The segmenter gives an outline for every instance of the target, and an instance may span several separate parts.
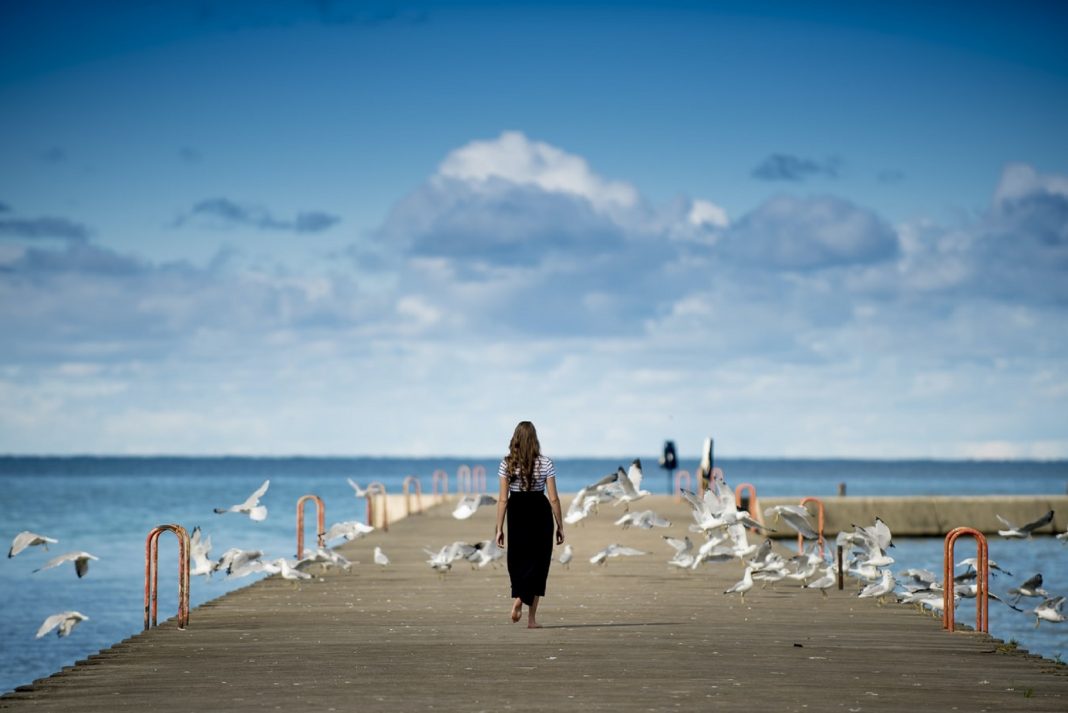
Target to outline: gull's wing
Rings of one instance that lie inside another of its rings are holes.
[[[781,512],[780,517],[785,523],[800,534],[806,539],[818,539],[818,534],[812,526],[807,517],[797,514],[796,512],[787,510]]]
[[[1018,530],[1017,526],[998,514],[995,513],[995,517],[1009,530]]]
[[[638,494],[633,482],[620,465],[617,471],[617,477],[616,481],[622,488],[625,497],[633,497]]]
[[[35,638],[41,638],[64,621],[71,612],[62,612],[48,616],[37,631]]]
[[[65,562],[76,559],[84,553],[79,552],[69,552],[57,556],[51,559],[43,565],[32,571],[37,572],[57,567]]]
[[[85,552],[80,552],[78,557],[75,558],[74,562],[77,576],[81,578],[88,573],[90,560],[97,560],[100,559]]]
[[[583,487],[576,495],[569,505],[566,515],[568,517],[577,516],[582,512],[584,499],[588,491],[588,487]]]
[[[612,483],[616,482],[619,476],[619,470],[603,477],[594,483],[584,488],[584,490],[597,489]]]
[[[1039,518],[1020,527],[1020,531],[1029,533],[1052,522],[1054,515],[1054,510],[1049,510],[1046,514]]]
[[[689,552],[693,549],[693,541],[687,536],[683,541],[669,536],[663,536],[663,538],[669,546],[675,549],[677,555],[685,554]]]
[[[643,474],[640,459],[635,459],[629,467],[627,475],[633,486],[636,491],[640,491]]]
[[[366,489],[361,487],[351,478],[347,478],[347,482],[353,489],[357,498],[366,496]]]
[[[696,514],[701,514],[704,510],[704,502],[692,492],[684,489],[680,489],[681,496],[686,502],[690,504]]]
[[[58,543],[56,539],[44,536],[28,531],[22,531],[16,535],[9,550],[8,557],[10,558],[15,556],[28,547],[38,544],[43,544],[47,551],[47,543]]]
[[[632,556],[649,554],[644,551],[629,547],[619,546],[615,546],[612,552],[612,556]]]
[[[268,479],[263,482],[260,487],[249,496],[239,507],[243,510],[250,510],[254,508],[258,505],[259,500],[268,490],[270,481]]]

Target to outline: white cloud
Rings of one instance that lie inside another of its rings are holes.
[[[730,455],[957,456],[988,453],[1068,455],[1068,440],[1056,429],[1068,407],[1068,312],[1058,238],[1064,228],[1057,178],[1017,168],[1007,171],[989,214],[950,229],[929,221],[891,227],[877,213],[833,196],[776,198],[730,222],[714,202],[684,198],[656,210],[628,183],[602,178],[580,157],[514,133],[468,145],[447,156],[440,171],[395,205],[357,271],[331,261],[318,271],[242,266],[240,258],[204,265],[151,263],[92,242],[29,248],[8,256],[0,274],[0,426],[0,451],[497,454],[517,420],[532,417],[553,453],[623,455],[654,451],[670,436],[689,454],[711,433]]]
[[[550,193],[560,193],[580,197],[588,201],[596,210],[605,211],[617,208],[633,208],[639,201],[638,191],[626,182],[606,180],[591,171],[586,160],[545,143],[530,140],[521,132],[505,131],[495,140],[472,142],[451,152],[442,162],[438,171],[439,177],[457,179],[482,190],[492,190],[494,179],[521,186],[533,186]]]

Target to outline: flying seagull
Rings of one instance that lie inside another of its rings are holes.
[[[22,531],[16,535],[9,550],[8,557],[11,558],[17,555],[28,547],[41,545],[46,551],[49,543],[57,543],[58,540],[28,531]]]
[[[454,518],[462,520],[470,518],[477,510],[480,506],[496,504],[497,501],[495,497],[485,494],[464,495],[458,503],[452,514]]]
[[[1017,526],[996,513],[995,516],[1006,528],[1005,530],[998,530],[998,534],[1007,538],[1031,538],[1033,531],[1046,525],[1053,521],[1054,511],[1050,509],[1045,515],[1033,521],[1021,526]]]
[[[76,611],[67,611],[51,615],[46,618],[38,630],[35,638],[41,638],[55,628],[58,627],[57,634],[60,637],[64,637],[70,634],[74,627],[82,621],[90,620],[88,617]]]
[[[89,566],[89,560],[98,560],[99,558],[86,552],[79,551],[66,553],[55,557],[39,568],[35,569],[34,572],[50,569],[58,566],[68,561],[73,561],[76,573],[79,578],[83,577],[88,572]]]
[[[262,521],[266,519],[268,511],[266,506],[259,505],[259,499],[264,496],[268,489],[270,481],[266,479],[259,488],[243,502],[228,508],[215,508],[214,512],[218,514],[223,514],[229,512],[247,513],[252,521]]]

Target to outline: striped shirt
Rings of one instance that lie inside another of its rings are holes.
[[[532,482],[530,490],[534,492],[543,492],[548,478],[555,478],[555,468],[552,460],[544,455],[540,455],[536,460],[534,465]],[[514,481],[510,482],[509,487],[509,492],[523,492],[522,479],[517,476]],[[498,473],[499,477],[508,480],[510,476],[506,470],[505,460],[502,460],[499,466]]]

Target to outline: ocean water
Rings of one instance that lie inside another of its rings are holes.
[[[0,565],[0,693],[49,674],[139,631],[143,626],[144,540],[154,526],[175,521],[190,530],[198,524],[212,537],[215,558],[229,547],[264,549],[265,559],[295,555],[294,511],[297,498],[313,492],[326,501],[326,523],[364,518],[364,501],[355,499],[346,477],[365,485],[372,480],[383,482],[391,493],[399,493],[405,476],[416,475],[429,495],[433,471],[440,469],[449,474],[450,491],[455,492],[458,466],[485,466],[492,490],[498,459],[306,458],[62,458],[0,457],[0,540],[6,548],[18,531],[29,530],[59,539],[47,552],[34,547]],[[717,460],[730,484],[753,483],[762,497],[836,495],[839,482],[846,484],[848,495],[1062,494],[1068,484],[1068,462],[1005,462],[749,460]],[[990,556],[1014,573],[994,579],[991,590],[998,594],[1041,570],[1050,593],[1068,594],[1068,547],[1047,536],[1024,542],[993,539]],[[1068,656],[1068,623],[1034,625],[1034,617],[991,602],[991,633],[1048,657]],[[630,462],[626,459],[557,459],[558,487],[568,494]],[[174,536],[165,533],[161,540],[159,619],[171,617],[178,607]],[[941,540],[897,540],[895,571],[912,566],[941,571]],[[267,521],[256,523],[239,514],[215,515],[211,509],[241,502],[268,477],[272,483],[263,501],[271,511]],[[47,615],[74,608],[91,617],[67,638],[33,636]],[[53,555],[82,549],[100,557],[82,580],[75,577],[72,564],[42,572],[33,572]],[[254,581],[196,577],[190,589],[193,607]],[[670,493],[671,483],[654,456],[643,458],[646,488],[654,492]],[[958,622],[974,623],[974,604],[966,601],[958,610]],[[969,540],[960,540],[957,558],[970,556]],[[679,466],[692,472],[697,463],[682,459]],[[1038,601],[1026,599],[1021,608],[1032,609]],[[357,559],[370,560],[370,549]]]

